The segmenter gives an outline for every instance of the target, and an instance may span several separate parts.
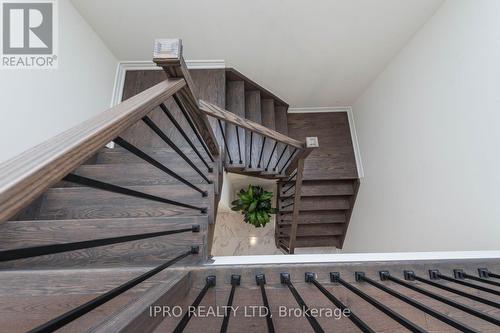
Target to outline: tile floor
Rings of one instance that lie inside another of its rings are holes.
[[[250,255],[264,255],[283,254],[281,250],[277,249],[275,245],[274,234],[274,215],[266,227],[258,228],[244,222],[242,214],[238,212],[227,211],[229,212],[220,212],[217,217],[212,251],[212,255],[217,256]]]

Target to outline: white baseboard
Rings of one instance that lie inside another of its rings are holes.
[[[347,106],[343,107],[291,107],[288,109],[288,113],[316,113],[339,112],[347,112],[353,146],[358,174],[359,179],[364,177],[364,173],[360,150],[354,120],[353,112],[351,106]],[[318,143],[321,145],[321,142]]]
[[[433,252],[408,252],[386,253],[366,253],[344,254],[306,254],[284,255],[266,255],[244,256],[216,256],[212,258],[213,262],[205,264],[209,266],[218,265],[252,265],[275,264],[287,264],[306,263],[310,264],[317,263],[341,263],[364,262],[379,262],[402,261],[446,260],[459,260],[482,259],[500,259],[500,251],[437,251]]]

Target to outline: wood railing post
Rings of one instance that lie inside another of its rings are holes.
[[[311,152],[315,149],[319,147],[318,137],[306,137],[305,148],[303,149],[297,154],[295,156],[291,161],[285,171],[285,175],[290,175],[294,170],[298,168],[298,162],[308,157]]]
[[[153,62],[162,67],[168,77],[175,78],[183,78],[186,82],[186,87],[181,90],[177,95],[181,102],[185,107],[196,127],[204,142],[213,156],[219,156],[220,153],[218,144],[214,133],[207,116],[199,111],[198,99],[196,95],[196,87],[190,75],[182,55],[182,39],[156,39],[154,46]]]
[[[319,147],[318,137],[306,137],[305,148],[300,151],[293,159],[290,163],[286,170],[285,174],[290,175],[295,169],[296,171],[295,190],[293,206],[292,225],[291,225],[289,245],[289,253],[292,254],[294,253],[298,226],[299,216],[301,201],[301,191],[303,176],[304,166],[305,160],[313,150]]]
[[[303,175],[304,163],[304,159],[300,159],[297,163],[297,170],[294,199],[293,209],[292,222],[290,233],[289,248],[289,253],[293,255],[295,247],[297,233],[299,216],[301,197],[301,190]]]

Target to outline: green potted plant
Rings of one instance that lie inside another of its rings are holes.
[[[273,196],[273,192],[266,191],[260,186],[249,185],[247,190],[241,189],[237,196],[239,198],[231,203],[233,211],[241,211],[244,216],[244,221],[257,227],[264,227],[270,220],[272,214],[277,214],[277,209],[272,207],[271,200]]]

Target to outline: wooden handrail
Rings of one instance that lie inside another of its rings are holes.
[[[107,143],[114,139],[126,129],[138,121],[161,103],[186,86],[186,80],[170,78],[136,95],[114,107],[100,114],[9,160],[0,165],[0,222],[5,221],[40,195],[47,189],[83,163]]]
[[[260,124],[234,114],[215,105],[199,99],[199,109],[207,115],[224,121],[248,130],[274,140],[299,149],[305,149],[305,143],[302,142],[289,137],[283,134],[268,128]]]

